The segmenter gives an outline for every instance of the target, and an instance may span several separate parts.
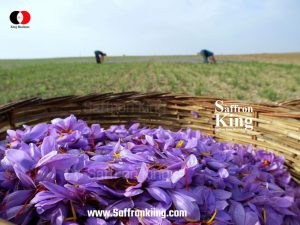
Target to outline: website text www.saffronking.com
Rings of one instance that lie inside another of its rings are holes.
[[[148,217],[159,217],[163,218],[172,217],[179,217],[183,218],[187,217],[187,211],[185,210],[167,210],[169,211],[164,210],[151,208],[152,209],[132,209],[130,208],[120,209],[115,208],[111,210],[87,210],[88,217],[95,217],[110,218],[115,217],[113,218],[122,217],[135,217],[139,218]]]

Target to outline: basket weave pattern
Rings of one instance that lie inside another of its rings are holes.
[[[162,126],[175,131],[180,129],[189,127],[193,129],[199,129],[203,132],[214,137],[218,140],[232,143],[251,144],[256,148],[261,148],[284,156],[288,167],[295,180],[300,181],[300,100],[293,100],[284,102],[280,104],[255,104],[247,102],[224,100],[224,105],[236,104],[240,106],[251,106],[255,112],[249,114],[245,113],[237,115],[243,117],[253,117],[253,130],[216,130],[215,125],[215,101],[220,99],[208,97],[200,97],[159,93],[152,93],[144,94],[133,92],[121,93],[94,94],[83,96],[70,96],[47,99],[34,98],[27,100],[0,106],[0,137],[2,141],[5,138],[7,129],[15,129],[21,127],[23,124],[32,125],[42,122],[49,122],[52,118],[63,117],[73,114],[78,118],[83,119],[91,123],[99,123],[104,127],[114,124],[122,124],[129,125],[137,122],[150,127]],[[198,116],[193,115],[191,112],[196,112]]]

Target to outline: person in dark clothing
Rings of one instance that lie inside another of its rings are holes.
[[[104,58],[106,55],[107,54],[102,52],[102,51],[97,50],[93,53],[95,53],[96,62],[99,64],[103,63],[104,59]]]
[[[216,60],[214,56],[214,53],[205,49],[202,49],[200,53],[203,58],[203,62],[206,63],[213,62],[211,63],[216,63]]]

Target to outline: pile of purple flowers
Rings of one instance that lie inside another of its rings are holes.
[[[1,163],[0,168],[0,217],[18,224],[84,224],[89,225],[100,224],[161,225],[183,224],[224,225],[228,224],[245,225],[298,225],[300,220],[300,189],[295,183],[283,165],[284,159],[262,150],[253,151],[252,146],[245,147],[241,145],[216,142],[212,137],[190,129],[173,132],[160,127],[156,129],[139,128],[139,124],[134,124],[128,129],[123,126],[112,126],[106,130],[96,123],[89,127],[85,122],[72,115],[65,119],[55,119],[49,124],[40,124],[32,127],[27,125],[21,130],[8,130],[7,140],[1,143],[0,152]],[[123,218],[89,218],[86,210],[101,209],[109,210],[125,208],[137,209],[178,210],[187,210],[186,218],[139,217]]]

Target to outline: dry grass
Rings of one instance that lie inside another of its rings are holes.
[[[277,63],[296,64],[300,65],[300,53],[280,53],[276,54],[256,54],[236,55],[220,55],[219,54],[218,59],[229,60],[234,60],[251,61],[268,62]]]

